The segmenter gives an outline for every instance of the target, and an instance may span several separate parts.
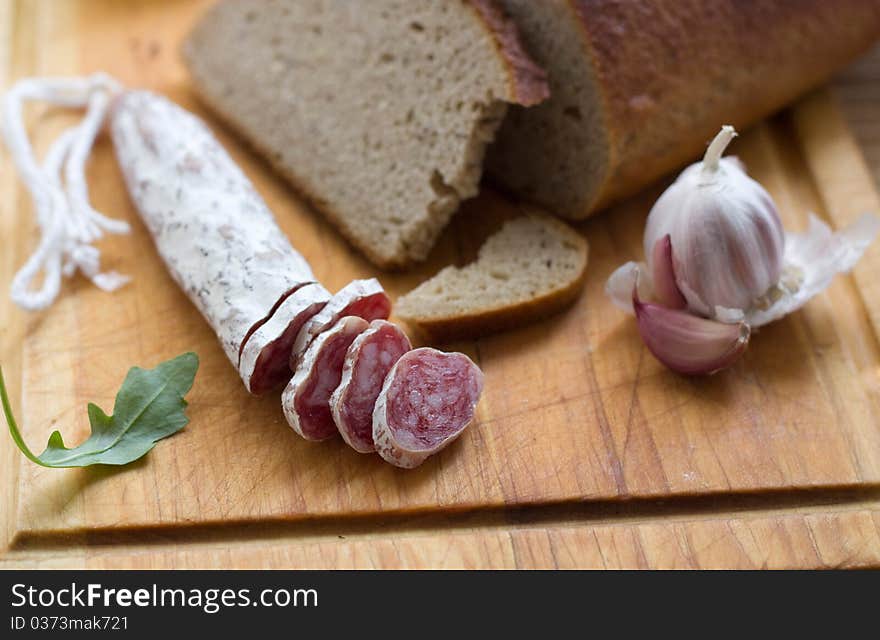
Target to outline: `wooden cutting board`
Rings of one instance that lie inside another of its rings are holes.
[[[602,293],[605,279],[618,264],[640,256],[643,221],[662,185],[578,227],[591,243],[589,275],[583,295],[570,311],[527,328],[450,346],[476,358],[487,377],[476,423],[459,442],[415,471],[398,470],[335,442],[306,443],[285,426],[277,393],[260,399],[248,396],[209,329],[168,276],[128,198],[108,140],[102,139],[88,168],[92,200],[98,210],[133,223],[133,234],[103,241],[104,266],[132,275],[132,284],[110,295],[78,278],[65,282],[62,295],[51,311],[27,316],[2,296],[2,363],[25,438],[38,451],[56,427],[73,444],[89,433],[85,407],[91,400],[108,410],[129,366],[150,366],[189,349],[198,352],[202,363],[190,399],[190,426],[127,468],[42,469],[22,458],[8,438],[0,438],[4,566],[179,567],[378,567],[861,566],[880,564],[880,324],[880,243],[872,247],[858,267],[801,311],[758,332],[740,364],[709,379],[687,379],[667,372],[644,350],[632,319],[616,310]],[[518,213],[516,205],[489,191],[464,206],[426,265],[405,274],[379,273],[350,249],[332,228],[194,99],[177,55],[178,45],[206,2],[0,1],[0,90],[19,77],[107,71],[129,86],[155,89],[205,117],[269,203],[285,232],[332,291],[354,278],[378,275],[392,294],[398,295],[448,263],[466,263],[500,220]],[[823,90],[739,138],[733,149],[778,201],[787,229],[803,229],[810,210],[838,228],[866,210],[880,211],[880,201],[860,155],[829,94]],[[30,205],[5,154],[0,157],[0,276],[4,290],[35,241]],[[43,143],[71,118],[36,107],[30,114]]]

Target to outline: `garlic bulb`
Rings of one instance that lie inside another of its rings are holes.
[[[649,269],[653,275],[658,267],[653,257],[655,245],[668,235],[672,243],[675,281],[690,310],[706,317],[716,317],[716,307],[724,309],[749,309],[779,282],[783,265],[784,233],[775,205],[766,190],[744,172],[740,163],[734,158],[721,158],[721,153],[736,134],[732,127],[726,126],[711,144],[702,163],[690,165],[660,197],[649,214],[644,236],[645,252]]]
[[[788,314],[826,288],[835,274],[851,269],[880,230],[880,219],[867,213],[843,231],[834,233],[812,214],[806,234],[785,233],[772,198],[762,186],[747,175],[737,158],[720,156],[737,133],[726,125],[711,143],[702,161],[687,167],[657,201],[649,214],[644,235],[645,263],[629,262],[614,271],[605,288],[616,305],[637,316],[640,333],[652,353],[671,369],[687,374],[711,373],[732,364],[745,349],[751,330]]]

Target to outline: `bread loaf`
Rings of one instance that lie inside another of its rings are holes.
[[[698,156],[722,124],[734,124],[739,130],[776,110],[829,77],[832,72],[858,55],[880,36],[880,0],[501,0],[503,7],[516,19],[527,48],[548,72],[552,98],[534,109],[512,108],[487,157],[487,170],[494,180],[514,193],[569,218],[578,219],[633,192]]]
[[[379,267],[403,266],[424,258],[461,200],[477,194],[486,144],[492,139],[510,103],[532,106],[548,96],[545,75],[521,49],[514,25],[501,14],[493,0],[222,0],[200,21],[184,46],[184,56],[200,95],[249,140],[359,248]]]

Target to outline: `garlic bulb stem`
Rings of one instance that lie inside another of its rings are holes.
[[[733,138],[738,135],[733,126],[728,125],[724,125],[719,133],[718,133],[710,144],[704,156],[702,170],[703,175],[712,175],[717,171],[721,157]]]

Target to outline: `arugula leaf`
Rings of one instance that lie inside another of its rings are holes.
[[[21,435],[13,416],[2,373],[0,368],[0,398],[12,438],[24,455],[32,461],[45,467],[79,467],[97,464],[124,465],[140,458],[152,449],[157,441],[180,431],[189,421],[183,411],[187,404],[183,397],[191,388],[199,363],[197,354],[189,352],[163,363],[151,370],[131,367],[116,397],[113,415],[108,417],[96,404],[88,403],[88,414],[91,425],[91,436],[79,446],[70,449],[65,447],[60,431],[53,432],[43,453],[37,456],[28,448]]]

